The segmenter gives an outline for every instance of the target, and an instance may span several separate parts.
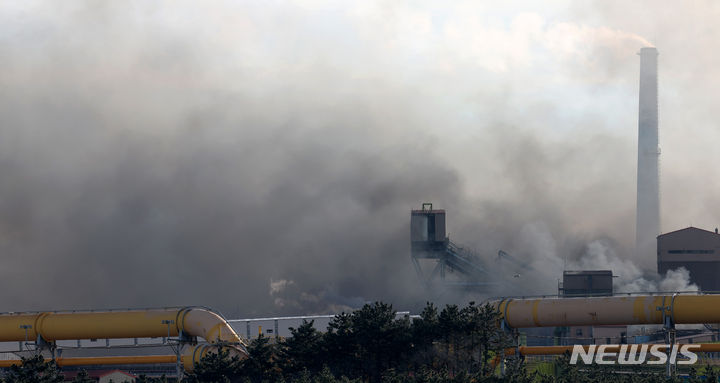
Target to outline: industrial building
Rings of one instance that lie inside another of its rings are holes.
[[[563,297],[578,297],[613,296],[613,274],[612,270],[589,270],[571,271],[567,270],[563,272],[563,278],[561,283],[558,287],[558,296]],[[565,338],[561,344],[597,344],[626,343],[627,326],[606,326],[575,326],[558,328],[557,332],[561,338]]]
[[[584,296],[611,296],[613,293],[613,274],[611,270],[594,270],[572,271],[567,270],[563,272],[563,279],[562,283],[559,287],[559,295],[567,297]]]
[[[411,210],[411,250],[414,256],[418,258],[425,257],[432,257],[435,252],[445,250],[448,240],[446,236],[446,213],[444,209],[433,210],[431,203],[422,203],[422,210]]]
[[[431,203],[423,203],[420,210],[411,210],[410,229],[411,259],[419,277],[427,286],[437,281],[447,287],[454,287],[465,289],[483,290],[488,287],[494,285],[478,255],[467,249],[450,241],[446,232],[446,211],[433,208]]]
[[[669,271],[683,267],[690,272],[690,281],[698,286],[703,292],[720,291],[720,236],[716,228],[714,232],[693,227],[682,229],[657,236],[657,265],[659,274],[664,275]]]

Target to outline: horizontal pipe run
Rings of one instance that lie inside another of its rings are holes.
[[[697,295],[667,294],[665,295],[647,295],[625,296],[561,298],[546,298],[524,299],[505,298],[501,300],[490,302],[499,311],[507,326],[513,328],[573,326],[614,325],[684,324],[720,323],[720,294]]]
[[[113,311],[71,312],[13,313],[0,314],[0,342],[15,341],[34,341],[40,338],[46,341],[85,339],[105,339],[179,336],[181,332],[186,336],[203,338],[210,343],[242,343],[240,338],[224,318],[209,309],[197,307],[188,307],[180,309],[160,309]]]
[[[152,355],[148,356],[122,356],[100,357],[77,357],[65,358],[59,357],[54,359],[59,367],[69,366],[116,365],[153,364],[175,364],[177,361],[177,356],[173,355]],[[181,361],[186,371],[190,372],[194,370],[194,366],[205,356],[209,353],[216,353],[219,347],[207,344],[200,344],[193,347],[187,348],[181,356]],[[233,347],[224,347],[229,353],[229,357],[233,357],[244,358],[246,355],[238,349]],[[6,368],[15,365],[20,365],[23,360],[15,359],[13,360],[0,360],[0,368]],[[49,362],[51,358],[44,361]]]
[[[76,357],[66,358],[58,357],[55,360],[59,367],[67,366],[111,365],[155,364],[175,364],[177,361],[177,356],[173,355],[152,355],[148,356],[122,356],[100,357]],[[190,372],[194,370],[195,365],[200,362],[202,358],[210,353],[215,353],[219,350],[218,346],[207,344],[200,344],[193,347],[186,348],[181,356],[181,362],[186,371]],[[237,357],[241,359],[246,357],[245,351],[235,347],[221,346],[229,353],[229,358]],[[13,365],[20,365],[23,360],[15,359],[13,360],[0,360],[0,368],[9,367]],[[52,359],[45,359],[46,363]]]
[[[177,362],[177,357],[173,355],[153,355],[151,356],[123,356],[101,357],[82,357],[60,358],[55,359],[58,366],[62,367],[69,366],[84,366],[107,365],[125,365],[148,364],[173,364]],[[0,368],[7,368],[14,365],[20,365],[23,360],[0,360]],[[46,359],[45,362],[50,362],[52,359]]]
[[[52,343],[59,340],[102,339],[157,337],[173,337],[182,336],[182,340],[193,341],[200,337],[209,343],[185,348],[183,360],[185,369],[190,372],[196,363],[209,353],[218,352],[220,347],[227,351],[231,357],[246,358],[247,354],[244,343],[224,318],[212,310],[202,307],[188,307],[179,309],[157,309],[113,311],[57,312],[19,313],[0,314],[0,342],[17,341],[35,341]],[[4,363],[18,363],[0,361],[0,366]],[[115,360],[99,358],[105,361]],[[81,364],[86,362],[77,361]]]
[[[335,318],[336,314],[329,314],[327,315],[317,315],[297,316],[275,317],[256,318],[234,319],[227,320],[227,322],[232,323],[259,322],[262,321],[287,320],[298,320],[327,319],[331,319]],[[410,311],[398,311],[395,315],[400,317],[405,316],[416,317],[420,318],[420,315],[410,315]]]

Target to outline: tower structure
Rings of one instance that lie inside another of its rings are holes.
[[[453,243],[446,234],[446,210],[433,209],[431,203],[422,203],[422,210],[411,210],[411,259],[418,275],[423,282],[430,288],[437,279],[446,287],[453,287],[465,290],[486,290],[496,284],[489,281],[490,277],[479,257],[475,253]],[[423,263],[429,263],[434,264],[431,272],[423,271]],[[451,276],[446,273],[456,274]]]
[[[658,112],[657,49],[652,46],[640,49],[639,111],[638,128],[638,158],[637,181],[636,242],[636,256],[640,258],[655,257],[657,250],[656,238],[660,233],[659,163]]]

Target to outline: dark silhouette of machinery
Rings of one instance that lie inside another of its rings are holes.
[[[411,259],[418,275],[423,282],[430,286],[436,280],[447,286],[476,290],[486,290],[489,286],[494,285],[490,280],[487,270],[477,254],[450,241],[446,232],[446,215],[445,210],[434,210],[431,203],[423,203],[421,210],[411,210]],[[454,274],[449,277],[448,273]]]

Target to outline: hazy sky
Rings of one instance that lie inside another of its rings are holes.
[[[713,1],[558,1],[554,2],[428,1],[257,1],[3,1],[0,8],[0,300],[5,310],[205,304],[235,316],[331,312],[381,298],[404,308],[426,300],[409,261],[409,210],[427,201],[447,210],[450,239],[472,246],[491,259],[501,248],[530,263],[546,264],[553,275],[540,286],[519,283],[529,290],[552,293],[562,265],[557,260],[618,259],[652,272],[656,259],[633,259],[639,48],[654,44],[659,51],[662,230],[666,232],[692,225],[711,230],[718,225],[720,179],[713,174],[714,163],[720,163],[718,113],[714,95],[720,85],[718,52],[720,5]]]

